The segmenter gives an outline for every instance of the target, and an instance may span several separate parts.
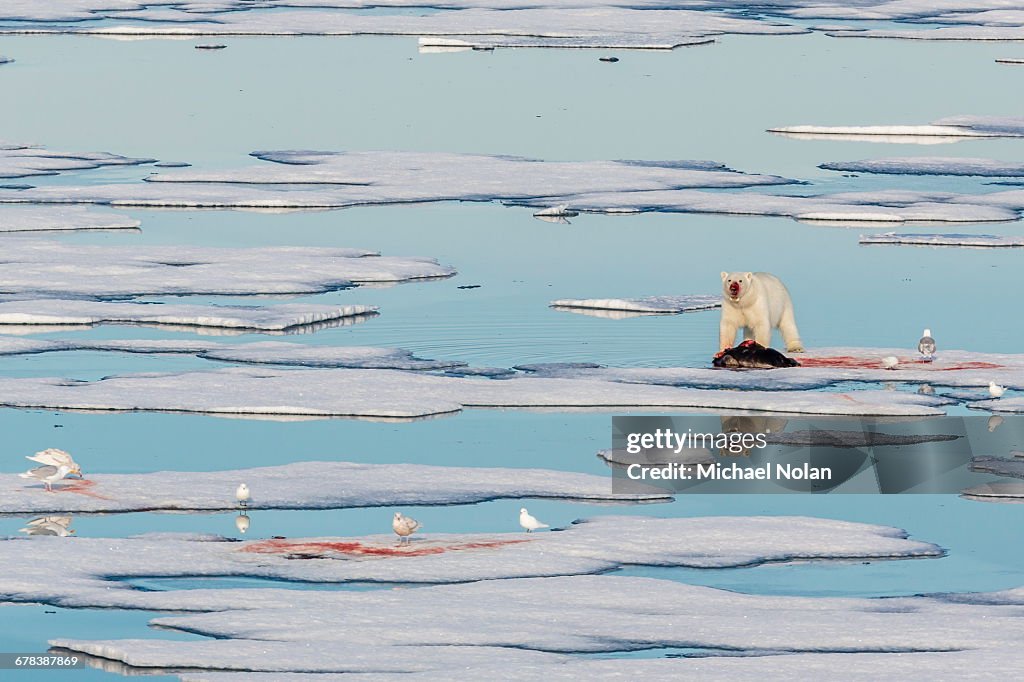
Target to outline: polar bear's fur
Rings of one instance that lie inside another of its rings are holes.
[[[752,339],[763,346],[770,347],[773,328],[778,328],[782,335],[788,352],[804,352],[795,321],[792,300],[784,284],[772,274],[763,272],[722,272],[723,300],[720,328],[720,351],[734,346],[736,334],[741,327],[744,331],[744,339]]]

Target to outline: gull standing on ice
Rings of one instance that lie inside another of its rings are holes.
[[[894,356],[889,356],[882,358],[882,364],[885,369],[889,370],[893,370],[897,368],[899,364],[898,358]]]
[[[251,497],[249,487],[244,483],[240,483],[236,490],[236,500],[238,501],[239,505],[245,507],[248,503]]]
[[[925,360],[930,361],[934,360],[936,349],[936,344],[930,329],[925,329],[922,336],[918,344],[918,350]]]
[[[40,535],[66,537],[76,532],[69,527],[72,521],[72,516],[48,516],[34,519],[28,522],[25,527],[20,529],[20,531],[29,535]]]
[[[412,534],[421,528],[421,524],[413,518],[403,516],[400,512],[396,512],[393,519],[392,526],[393,530],[399,537],[399,544],[408,543]]]
[[[26,456],[30,461],[39,462],[43,465],[18,475],[22,478],[37,480],[43,482],[47,491],[53,492],[52,484],[71,475],[83,478],[81,468],[73,459],[70,454],[62,450],[52,448],[36,453],[32,456]]]
[[[988,389],[991,397],[995,398],[999,398],[1003,396],[1006,390],[1004,386],[999,385],[992,381],[990,381]]]
[[[537,519],[528,513],[526,508],[520,508],[519,524],[528,532],[539,529],[550,527],[546,524],[542,523]]]

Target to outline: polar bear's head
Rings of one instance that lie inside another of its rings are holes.
[[[734,301],[739,301],[751,289],[751,285],[753,281],[753,272],[725,272],[724,270],[721,274],[723,285],[723,292],[727,299]]]

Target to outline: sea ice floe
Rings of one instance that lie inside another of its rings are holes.
[[[418,14],[373,14],[304,7],[292,10],[283,7],[273,12],[235,11],[195,14],[193,22],[177,13],[172,19],[164,10],[142,10],[117,16],[102,24],[40,25],[5,25],[0,33],[69,33],[125,36],[244,35],[389,35],[464,37],[483,36],[530,38],[518,46],[543,45],[548,37],[564,47],[567,39],[576,39],[586,47],[626,46],[658,48],[669,47],[723,34],[781,35],[807,33],[807,28],[724,12],[719,13],[655,6],[650,8],[620,7],[604,2],[567,6],[563,3],[505,4],[496,9],[481,3],[465,3],[456,11],[441,11]],[[246,5],[239,4],[233,10],[246,9]],[[265,8],[274,3],[259,3]]]
[[[0,56],[0,65],[14,62],[14,59],[1,55]]]
[[[651,682],[672,682],[689,677],[711,682],[762,682],[766,679],[827,679],[839,681],[863,681],[891,676],[906,681],[922,682],[949,677],[968,679],[987,669],[1012,670],[1024,665],[1020,654],[1012,648],[906,653],[813,653],[762,656],[716,651],[694,652],[692,656],[639,657],[627,654],[595,657],[548,654],[552,660],[509,659],[511,653],[526,654],[519,650],[479,648],[494,654],[493,665],[477,666],[468,661],[463,669],[444,669],[445,680],[474,682],[481,679],[503,679],[511,677],[520,682],[641,679]],[[345,682],[352,679],[352,673],[198,672],[178,672],[183,682]],[[415,681],[436,679],[438,673],[435,669],[424,672],[374,673],[375,680]],[[138,674],[138,669],[112,659],[88,657],[89,665],[122,675]],[[152,650],[145,640],[131,640],[132,652]],[[107,652],[120,657],[129,656],[122,645],[111,645]],[[461,649],[456,648],[449,654],[454,657]]]
[[[495,380],[427,374],[383,369],[280,369],[238,367],[212,371],[121,375],[88,382],[56,378],[0,378],[0,405],[12,407],[115,411],[168,411],[240,416],[310,417],[417,418],[458,412],[465,408],[548,408],[590,410],[633,407],[700,408],[823,415],[924,416],[943,414],[942,406],[953,402],[940,397],[895,391],[812,392],[787,390],[746,391],[685,389],[669,385],[644,385],[640,382],[626,383],[632,370],[564,370],[568,375],[532,375]],[[646,381],[659,379],[658,370],[647,370]],[[736,373],[723,372],[722,383]],[[662,378],[664,384],[672,384],[672,379]]]
[[[362,305],[287,304],[267,306],[229,306],[95,301],[79,299],[32,299],[0,302],[0,334],[9,326],[42,325],[52,327],[62,325],[132,324],[225,329],[244,331],[284,331],[351,317],[370,315],[377,311],[377,307]],[[4,347],[0,342],[0,354]]]
[[[185,341],[165,339],[147,340],[81,340],[27,339],[0,335],[0,355],[24,355],[57,352],[98,352],[133,353],[150,355],[173,354],[185,354],[216,361],[263,365],[373,369],[395,369],[415,371],[460,371],[468,375],[472,370],[460,361],[424,359],[415,356],[409,351],[397,348],[358,346],[324,346],[312,344],[261,342],[234,345],[204,341]],[[501,370],[507,374],[512,374],[512,370]]]
[[[251,155],[267,163],[239,170],[215,171],[182,171],[150,175],[149,182],[335,185],[369,201],[380,200],[381,194],[394,193],[393,201],[427,200],[440,196],[456,199],[510,198],[618,190],[629,191],[691,187],[745,187],[763,185],[791,184],[795,181],[775,176],[740,173],[721,164],[703,161],[546,161],[519,157],[471,154],[374,151],[368,152],[289,151],[256,151]]]
[[[1024,64],[1024,58],[997,58],[995,61],[998,63],[1007,64]]]
[[[1024,163],[999,161],[990,159],[978,158],[936,157],[907,157],[903,158],[872,159],[856,161],[844,161],[828,162],[818,165],[823,169],[849,172],[883,174],[934,175],[1002,177],[1024,176]]]
[[[501,48],[624,49],[667,50],[679,47],[705,45],[716,42],[714,38],[702,36],[670,35],[651,35],[640,33],[625,33],[604,32],[594,35],[577,35],[573,36],[467,35],[422,36],[418,41],[421,53],[469,50],[487,50]]]
[[[681,189],[590,194],[548,198],[546,202],[569,199],[577,210],[598,213],[614,213],[664,212],[778,216],[813,222],[880,224],[898,222],[988,222],[1017,220],[1024,205],[1024,192],[1012,190],[981,195],[958,194],[945,192],[882,191],[811,195],[765,194],[751,191],[737,192],[717,192]],[[534,207],[542,204],[537,200],[524,200],[510,203]]]
[[[898,233],[891,232],[882,234],[860,236],[859,243],[871,245],[885,244],[896,245],[980,247],[1024,247],[1024,237],[1018,237],[976,234],[928,234]]]
[[[934,544],[908,539],[903,531],[894,528],[806,517],[730,517],[660,518],[637,516],[603,516],[575,523],[557,532],[521,533],[514,511],[508,520],[508,532],[461,534],[429,533],[429,529],[406,546],[397,546],[390,528],[391,512],[381,509],[381,524],[388,534],[359,537],[282,538],[233,542],[218,537],[153,534],[124,538],[78,538],[20,537],[0,539],[0,595],[4,601],[41,602],[63,606],[199,611],[286,605],[297,591],[266,589],[233,590],[220,589],[155,592],[136,590],[125,579],[148,577],[242,576],[317,582],[453,583],[531,577],[597,574],[629,565],[729,568],[785,561],[931,558],[943,556],[943,550]],[[233,499],[234,483],[228,486],[227,497]],[[259,489],[253,487],[253,500],[260,498]]]
[[[177,246],[98,246],[18,239],[4,242],[4,259],[0,264],[0,292],[41,297],[127,298],[148,295],[240,295],[318,293],[365,283],[385,283],[452,276],[455,271],[432,260],[421,258],[383,257],[373,252],[358,249],[299,247],[227,248]]]
[[[1024,660],[1014,645],[1023,631],[1016,606],[1002,603],[960,603],[940,597],[917,596],[888,599],[836,598],[752,595],[647,578],[609,576],[560,576],[425,587],[420,589],[359,592],[286,591],[296,595],[292,603],[282,594],[265,594],[261,603],[238,589],[239,604],[223,611],[162,616],[151,621],[157,626],[217,637],[213,641],[127,640],[115,641],[50,640],[53,645],[149,667],[338,672],[376,669],[393,673],[439,665],[437,657],[447,651],[452,657],[444,664],[473,672],[475,662],[464,660],[458,652],[501,649],[562,656],[564,662],[588,660],[578,654],[606,654],[667,648],[680,648],[727,656],[755,656],[762,680],[777,659],[784,661],[793,653],[808,659],[825,654],[830,665],[840,665],[837,654],[874,655],[869,671],[886,671],[885,659],[901,662],[918,654],[946,654],[955,660],[958,652],[987,652],[1006,662]],[[557,675],[557,660],[505,663],[505,678],[517,679],[516,670],[542,662]],[[672,660],[677,679],[689,677],[690,659]],[[419,649],[433,649],[434,654],[417,663]],[[335,651],[336,655],[312,656],[309,651]],[[721,679],[728,679],[728,666],[719,665]],[[360,652],[351,662],[338,653]],[[498,613],[504,627],[491,627]],[[435,668],[435,678],[447,676]],[[813,669],[826,670],[822,661]]]
[[[634,368],[540,365],[533,368],[533,375],[540,377],[634,383],[684,387],[690,389],[739,389],[747,391],[804,391],[824,388],[842,382],[878,383],[895,381],[961,388],[986,388],[992,380],[1015,389],[1024,389],[1024,354],[993,354],[954,350],[942,350],[934,362],[924,362],[917,352],[909,349],[839,347],[811,349],[797,357],[800,367],[759,370],[731,371],[721,369],[684,367]],[[815,396],[846,396],[849,401],[869,400],[871,392],[854,391],[843,394],[814,392]],[[896,370],[886,369],[882,359],[890,356],[898,357],[899,364]],[[1004,398],[998,401],[984,401],[1004,403],[1016,399]]]
[[[549,306],[560,309],[567,309],[574,312],[579,309],[594,310],[623,311],[627,312],[672,314],[712,309],[721,306],[721,295],[682,295],[680,296],[654,296],[626,299],[619,298],[605,299],[560,299],[551,302]]]
[[[688,188],[738,188],[796,183],[777,176],[741,173],[718,163],[702,161],[545,161],[518,157],[451,153],[375,152],[267,151],[252,154],[266,163],[238,170],[215,171],[187,170],[152,174],[144,183],[48,187],[0,191],[0,203],[87,203],[123,206],[299,208],[335,208],[363,205],[440,201],[541,200],[544,208],[551,206],[548,196]]]
[[[762,193],[751,188],[799,182],[775,176],[742,173],[709,161],[612,161],[552,162],[514,157],[443,153],[278,151],[253,153],[267,163],[240,170],[214,171],[190,170],[153,174],[148,182],[0,189],[0,204],[86,204],[194,208],[339,208],[364,205],[444,201],[495,201],[541,209],[564,204],[576,211],[619,214],[649,211],[782,216],[813,222],[883,223],[888,222],[981,222],[1018,220],[1024,207],[1024,192],[1013,190],[980,195],[943,192],[870,192],[810,195]],[[992,131],[1011,131],[1021,120],[961,117],[957,121]],[[743,190],[736,192],[704,191],[694,188]]]
[[[999,413],[1024,414],[1024,398],[1020,397],[1005,398],[980,400],[969,403],[968,407],[975,409],[984,410]],[[1000,382],[1006,384],[1010,387],[1020,390],[1021,386],[1016,381],[1012,382],[1007,382],[1000,376]]]
[[[380,506],[472,504],[489,500],[515,498],[537,498],[626,502],[671,500],[667,494],[614,494],[608,477],[541,469],[430,466],[414,464],[367,464],[333,461],[293,463],[281,466],[214,472],[188,472],[170,471],[141,474],[97,474],[90,471],[86,480],[69,479],[55,485],[51,494],[13,474],[0,474],[0,489],[7,491],[0,502],[0,513],[24,514],[159,511],[201,511],[236,509],[235,488],[239,481],[245,481],[253,494],[245,509],[331,509]]]
[[[140,221],[116,213],[97,211],[81,207],[25,206],[4,206],[0,211],[0,232],[62,231],[67,230],[92,230],[135,229],[142,225]]]
[[[834,37],[895,39],[912,40],[984,41],[1019,41],[1024,40],[1024,25],[1020,24],[1013,26],[942,26],[933,28],[905,30],[901,29],[871,29],[855,32],[831,32],[827,34]]]
[[[52,151],[38,147],[26,145],[7,144],[0,146],[0,178],[20,178],[33,176],[56,175],[62,171],[92,169],[110,166],[138,165],[152,163],[156,159],[133,158],[101,152],[89,153],[69,153]]]
[[[770,128],[768,132],[797,136],[806,135],[819,136],[830,135],[859,138],[870,138],[875,136],[962,138],[1024,137],[1024,118],[969,115],[960,115],[941,119],[925,125],[892,125],[846,126],[801,125]]]

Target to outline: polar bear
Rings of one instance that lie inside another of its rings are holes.
[[[770,347],[773,328],[779,328],[789,352],[799,353],[804,351],[795,321],[792,301],[785,285],[774,275],[764,272],[723,272],[721,274],[724,295],[720,328],[720,351],[734,346],[736,333],[739,328],[744,328],[744,339],[751,339],[766,347]]]

